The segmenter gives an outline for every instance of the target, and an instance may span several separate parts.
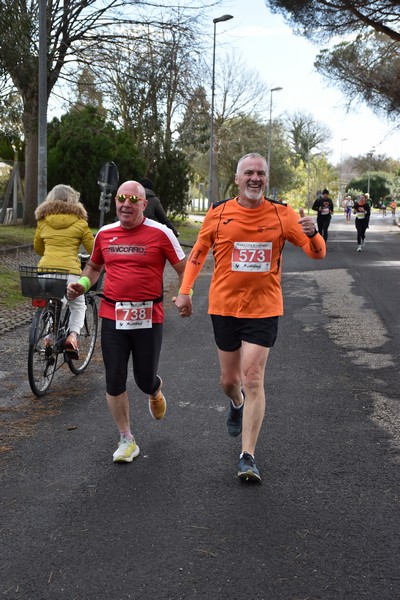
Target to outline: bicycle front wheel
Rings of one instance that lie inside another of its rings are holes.
[[[49,388],[53,379],[57,364],[58,355],[55,349],[54,345],[56,337],[56,326],[55,309],[51,306],[37,310],[33,318],[30,334],[30,340],[28,356],[28,376],[31,389],[34,394],[39,397],[43,396]]]
[[[98,328],[98,312],[95,298],[90,296],[86,296],[86,310],[84,324],[79,337],[79,359],[67,358],[68,364],[71,371],[76,375],[78,375],[86,369],[92,357],[94,351],[97,338]]]

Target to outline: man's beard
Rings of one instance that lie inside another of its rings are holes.
[[[263,190],[262,188],[256,189],[246,186],[246,197],[252,200],[260,200],[263,196]]]

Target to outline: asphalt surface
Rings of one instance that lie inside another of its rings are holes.
[[[0,395],[5,426],[3,432],[0,590],[3,598],[99,600],[395,600],[400,598],[399,548],[399,466],[400,430],[398,373],[400,320],[398,308],[400,230],[389,217],[374,217],[363,253],[357,253],[354,223],[347,225],[338,217],[331,227],[326,260],[314,262],[288,243],[283,254],[285,308],[276,345],[270,355],[265,381],[268,409],[255,456],[263,479],[262,485],[243,484],[236,476],[241,440],[228,437],[225,427],[228,403],[219,388],[216,353],[206,309],[211,266],[208,262],[197,282],[194,299],[195,313],[191,319],[179,319],[168,296],[163,350],[159,371],[164,380],[168,407],[166,419],[155,423],[148,413],[147,398],[129,381],[133,429],[142,454],[130,465],[114,465],[111,459],[118,439],[105,403],[102,361],[98,350],[87,372],[76,378],[64,367],[57,373],[50,393],[39,401],[31,395],[23,365],[28,327],[22,325],[2,337],[3,346],[14,349],[15,361],[6,355]]]

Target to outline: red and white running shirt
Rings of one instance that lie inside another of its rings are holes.
[[[119,222],[103,226],[96,235],[91,260],[97,264],[105,264],[106,274],[103,295],[115,301],[137,301],[152,300],[161,296],[163,292],[163,273],[167,259],[172,266],[185,258],[185,254],[176,238],[170,229],[164,225],[144,217],[143,223],[132,229],[124,229]],[[115,305],[102,299],[99,316],[115,320]],[[162,301],[153,305],[153,323],[162,323],[164,315]]]

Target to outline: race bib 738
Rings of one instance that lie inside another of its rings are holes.
[[[121,329],[128,330],[148,328],[152,328],[152,316],[153,302],[151,301],[135,302],[116,302],[115,309],[116,325],[116,329]]]

